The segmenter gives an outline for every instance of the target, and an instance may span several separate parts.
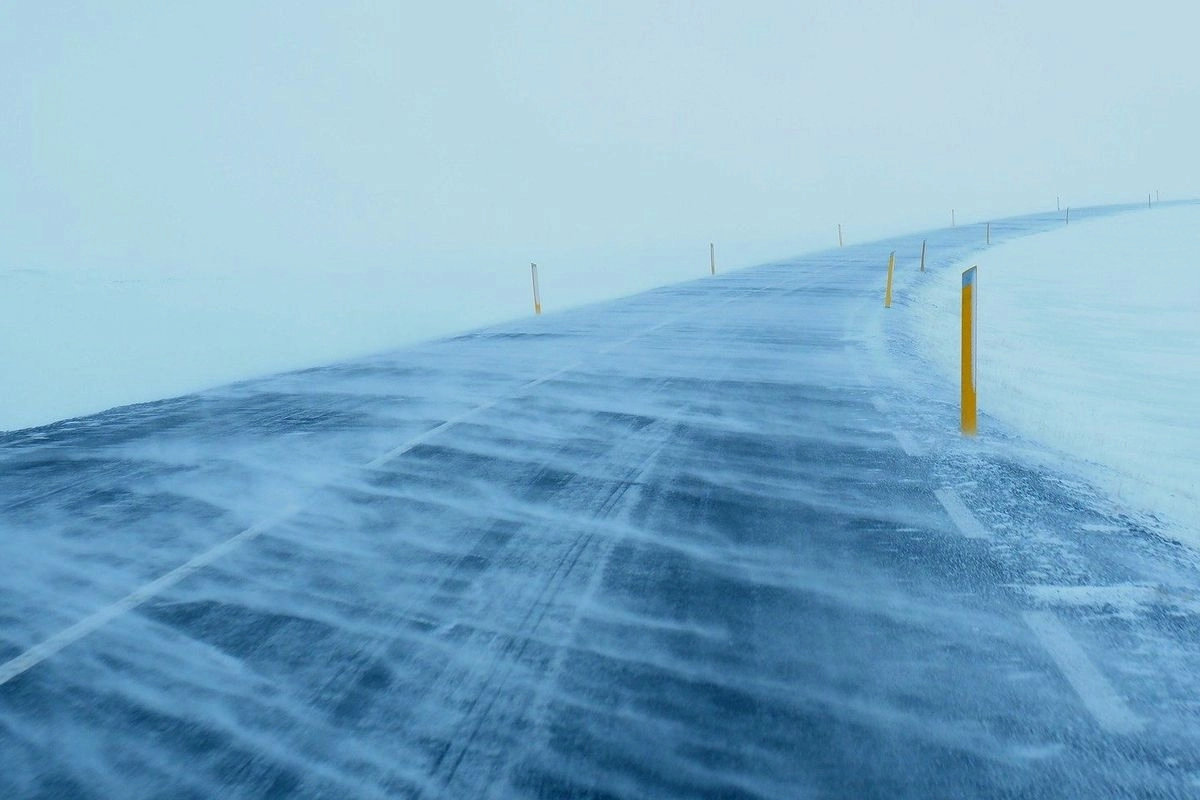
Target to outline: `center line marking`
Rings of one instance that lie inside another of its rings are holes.
[[[924,449],[907,431],[894,430],[893,436],[908,456],[913,457],[922,457],[924,454]]]
[[[46,639],[0,666],[0,687],[116,618],[177,584],[192,573],[210,564],[226,553],[264,533],[299,511],[299,506],[293,505],[211,548],[153,581],[144,585],[114,603],[106,606]]]
[[[1023,615],[1025,621],[1097,723],[1106,731],[1117,734],[1131,734],[1140,731],[1146,722],[1135,714],[1086,654],[1055,614],[1049,611],[1026,611]]]
[[[950,487],[934,490],[935,495],[963,536],[976,539],[991,539],[990,534],[965,505],[956,491]]]
[[[115,619],[174,586],[190,575],[264,533],[300,511],[302,505],[294,504],[254,524],[156,579],[140,587],[119,600],[94,612],[0,665],[0,687]],[[511,391],[482,403],[407,440],[363,465],[366,469],[376,469],[449,428],[583,365],[589,359],[582,359],[521,384]],[[665,320],[594,351],[589,358],[607,354],[644,336],[699,313],[743,299],[743,295],[735,294],[717,302],[703,305]]]

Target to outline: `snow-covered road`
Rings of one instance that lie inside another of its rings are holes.
[[[954,398],[917,356],[907,317],[922,239],[937,270],[983,246],[983,225],[966,225],[823,253],[477,332],[367,360],[299,372],[0,436],[0,797],[1014,797],[1192,796],[1200,791],[1200,575],[1194,553],[1123,517],[1094,489],[1020,458],[1022,447],[984,419],[978,441],[958,438]],[[1053,212],[992,223],[993,243],[1063,224]],[[897,251],[896,304],[881,307],[889,251]],[[1072,224],[1130,209],[1072,210]]]

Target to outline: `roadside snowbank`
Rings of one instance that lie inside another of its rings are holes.
[[[1200,547],[1200,255],[1197,251],[1200,207],[1186,206],[1154,209],[1093,223],[1072,224],[1056,231],[989,248],[970,261],[979,265],[977,374],[982,436],[990,415],[1019,433],[1087,462],[1088,478],[1126,505],[1157,517],[1178,537]],[[959,264],[928,280],[914,306],[924,352],[950,380],[958,381],[960,273],[968,264]]]

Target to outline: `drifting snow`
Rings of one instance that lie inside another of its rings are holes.
[[[1200,209],[1185,205],[1106,219],[1099,223],[1070,224],[1052,232],[995,246],[929,280],[912,312],[922,316],[923,348],[949,379],[958,380],[960,271],[971,263],[979,264],[977,377],[980,411],[1022,434],[1086,462],[1087,477],[1133,509],[1145,511],[1167,524],[1174,536],[1200,546],[1200,427],[1196,420],[1200,390],[1200,272],[1196,266],[1195,235]]]

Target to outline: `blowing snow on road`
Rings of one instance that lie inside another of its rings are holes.
[[[509,323],[371,358],[313,368],[3,435],[0,439],[0,610],[0,795],[7,797],[541,797],[1185,797],[1200,791],[1199,572],[1197,556],[1067,466],[1031,457],[1042,445],[989,416],[986,392],[978,439],[958,436],[954,386],[924,359],[923,292],[984,248],[982,225],[962,225],[763,265],[581,309]],[[1063,226],[1061,214],[1044,213],[993,222],[996,244]],[[1071,212],[1098,231],[1132,209],[1109,207]],[[897,253],[896,303],[882,307],[889,252]],[[926,240],[928,273],[917,267]]]

